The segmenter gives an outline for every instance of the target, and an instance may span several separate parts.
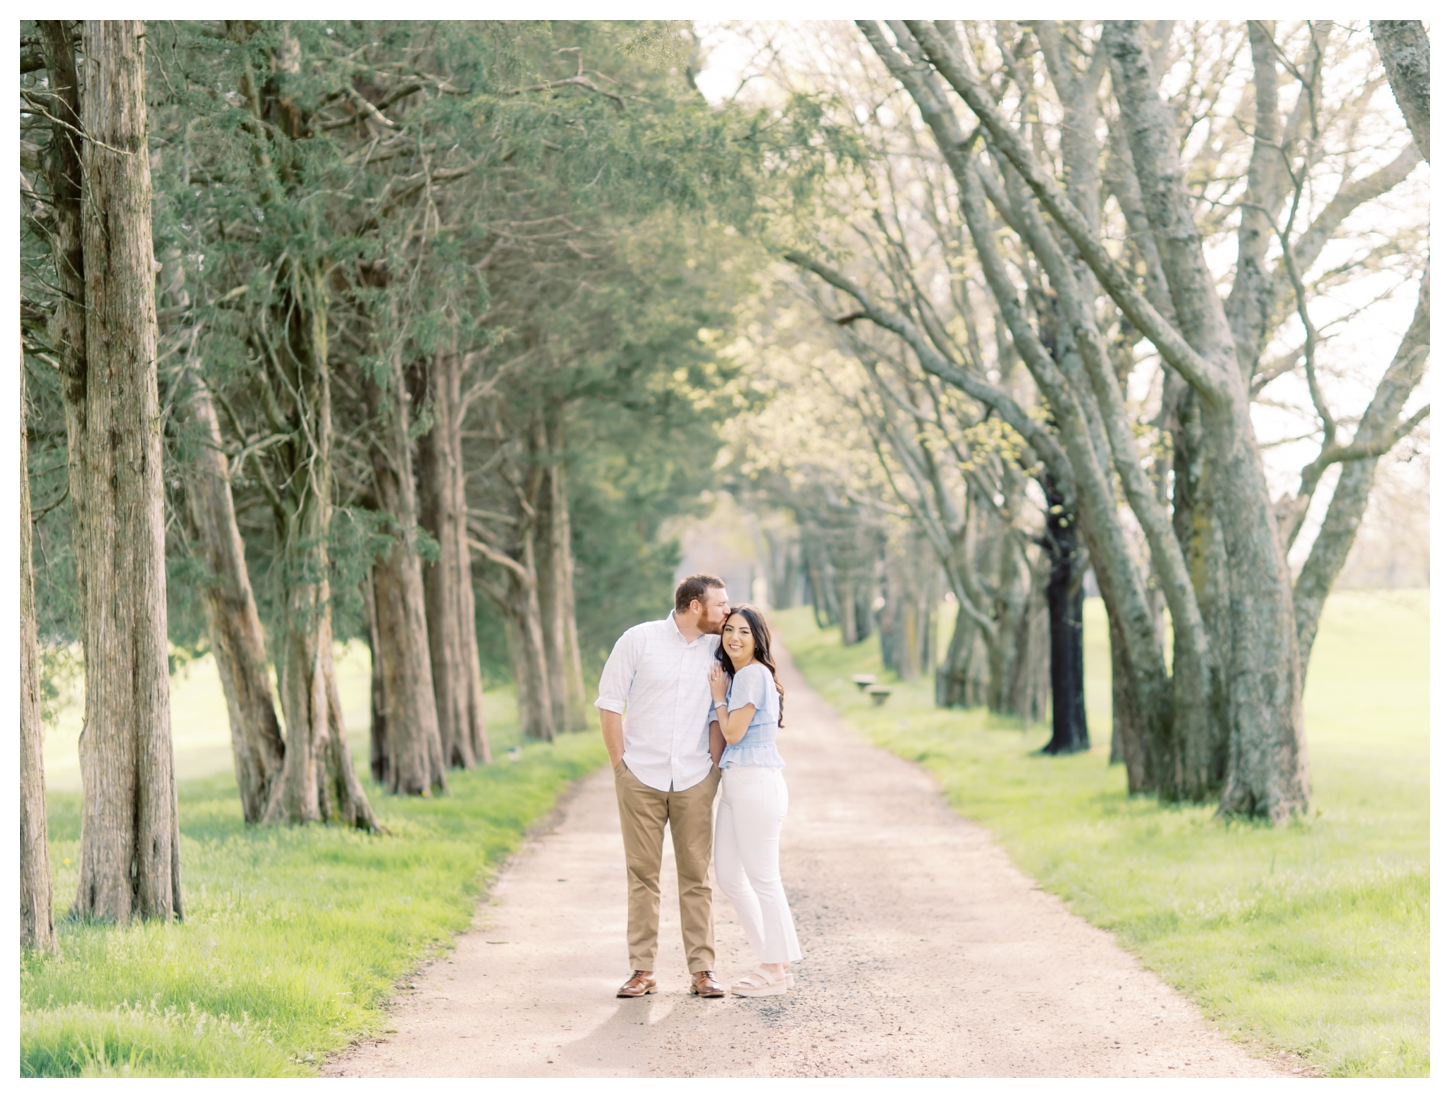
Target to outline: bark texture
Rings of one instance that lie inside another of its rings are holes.
[[[1198,390],[1214,484],[1215,518],[1223,532],[1229,566],[1227,580],[1232,630],[1224,676],[1228,727],[1228,759],[1220,805],[1223,812],[1263,815],[1279,823],[1308,806],[1309,786],[1302,706],[1300,664],[1288,571],[1249,413],[1248,391],[1224,309],[1205,259],[1167,108],[1154,89],[1140,25],[1127,21],[1105,23],[1103,43],[1113,57],[1115,84],[1150,222],[1154,227],[1183,337],[1200,358],[1186,361],[1185,378]],[[1178,737],[1195,750],[1180,760],[1190,786],[1203,779],[1209,754],[1201,737]],[[1178,717],[1189,718],[1202,710],[1178,705]],[[1202,700],[1205,684],[1196,684],[1195,697]]]
[[[226,697],[230,722],[234,765],[246,823],[261,822],[274,780],[281,773],[285,750],[268,675],[264,633],[247,568],[217,416],[208,390],[196,383],[188,406],[198,437],[186,496],[196,550],[208,573],[203,592],[209,638]]]
[[[39,671],[40,660],[36,621],[31,551],[31,515],[28,463],[28,433],[26,423],[26,383],[22,349],[20,388],[21,427],[20,440],[20,789],[20,940],[23,949],[57,952],[53,913],[53,895],[48,848]]]
[[[1042,750],[1048,754],[1067,754],[1087,750],[1090,742],[1085,711],[1083,633],[1082,615],[1084,596],[1075,517],[1062,507],[1062,497],[1049,478],[1045,478],[1049,508],[1044,546],[1051,564],[1047,588],[1048,617],[1050,625],[1050,670],[1052,685],[1052,736]]]
[[[51,334],[59,362],[68,444],[67,456],[73,545],[80,546],[85,540],[86,510],[82,503],[84,489],[84,446],[86,417],[87,359],[85,304],[85,262],[81,223],[82,182],[80,88],[70,21],[40,21],[37,25],[41,33],[50,92],[50,110],[58,122],[46,147],[44,170],[50,194],[54,224],[52,242],[55,273],[59,292]],[[78,553],[75,559],[79,604],[83,614],[86,606],[84,561]]]
[[[385,396],[371,380],[365,382],[379,427],[371,449],[374,488],[380,509],[392,519],[394,539],[390,548],[372,567],[387,727],[388,787],[391,792],[429,796],[433,790],[446,791],[445,759],[439,727],[421,561],[417,544],[418,507],[409,426],[408,397],[401,363],[393,357],[390,391]]]
[[[421,522],[438,543],[438,560],[423,565],[430,656],[441,745],[446,764],[466,768],[492,762],[483,707],[481,674],[478,655],[470,552],[467,542],[467,512],[461,432],[461,363],[455,354],[438,355],[429,366],[429,382],[433,419],[432,429],[418,440]]]
[[[274,570],[280,583],[280,653],[275,657],[286,724],[285,752],[280,778],[274,781],[262,822],[268,824],[302,824],[338,820],[370,831],[379,829],[364,792],[352,776],[339,714],[334,715],[328,541],[332,510],[332,418],[326,330],[326,289],[321,272],[311,263],[288,260],[281,264],[284,291],[267,311],[272,338],[266,348],[290,398],[286,415],[291,437],[276,449],[284,466],[278,537],[283,557]]]
[[[1430,47],[1423,23],[1418,20],[1371,20],[1371,29],[1394,94],[1423,158],[1430,162]]]
[[[973,74],[958,40],[927,21],[891,23],[898,47],[891,46],[874,23],[861,24],[873,47],[914,98],[957,182],[960,205],[988,284],[1020,354],[1052,411],[1055,431],[1075,478],[1084,535],[1118,637],[1123,686],[1131,682],[1139,742],[1158,758],[1138,770],[1169,800],[1211,796],[1221,774],[1216,760],[1227,754],[1222,810],[1284,818],[1307,804],[1308,784],[1288,574],[1248,412],[1248,386],[1193,216],[1172,115],[1157,93],[1153,59],[1137,23],[1106,23],[1098,50],[1106,51],[1124,138],[1109,157],[1114,187],[1130,220],[1144,224],[1158,263],[1147,278],[1150,297],[1159,272],[1172,312],[1155,310],[1097,239],[1096,155],[1086,155],[1094,132],[1093,73],[1066,72],[1047,32],[1043,51],[1066,113],[1062,150],[1069,187],[1060,185],[1026,135],[1004,118],[991,91]],[[1221,543],[1231,568],[1212,581],[1226,593],[1228,636],[1212,636],[1217,620],[1205,620],[1182,545],[1163,514],[1160,494],[1147,479],[1122,404],[1121,390],[1091,300],[1105,289],[1135,328],[1147,336],[1197,395],[1213,508],[1203,510],[1206,551]],[[1118,485],[1143,529],[1175,627],[1175,674],[1169,683],[1151,599],[1116,514]],[[1042,266],[1056,299],[1033,290],[1039,325],[1031,324],[999,250],[996,227],[987,216],[988,202]],[[980,166],[936,83],[938,73],[972,110],[994,155]],[[1038,208],[1073,242],[1077,256],[1068,257]]]
[[[70,440],[82,459],[81,488],[71,506],[85,514],[77,550],[84,576],[86,715],[79,746],[83,793],[77,914],[120,923],[135,917],[170,919],[183,913],[169,706],[160,412],[157,392],[155,282],[151,226],[152,192],[146,138],[144,25],[134,21],[88,21],[83,24],[81,109],[83,142],[86,370],[82,437]]]

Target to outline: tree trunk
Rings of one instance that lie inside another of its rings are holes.
[[[26,378],[22,344],[20,363],[20,640],[21,656],[20,687],[20,938],[22,948],[57,953],[53,914],[53,894],[48,847],[39,674],[40,661],[35,610],[32,563],[31,524],[26,413]]]
[[[574,572],[561,413],[552,409],[541,418],[535,430],[535,460],[541,463],[542,482],[538,496],[538,513],[533,529],[535,539],[539,602],[550,689],[551,703],[560,731],[585,729],[585,695],[574,605]]]
[[[1193,360],[1175,352],[1178,364],[1199,394],[1212,484],[1213,516],[1224,537],[1232,640],[1228,661],[1222,666],[1228,728],[1228,757],[1220,811],[1265,816],[1277,823],[1308,806],[1309,789],[1298,649],[1289,575],[1251,421],[1248,388],[1214,279],[1208,269],[1179,155],[1173,118],[1154,87],[1138,23],[1105,23],[1103,41],[1115,62],[1114,81],[1149,217],[1153,224],[1184,339],[1198,357]],[[1190,705],[1176,704],[1175,721],[1202,717],[1203,692],[1219,693],[1208,682],[1197,684]],[[1188,769],[1212,761],[1209,753],[1181,760]],[[1175,729],[1175,740],[1192,745],[1198,739]],[[1188,770],[1187,787],[1192,789],[1201,776]]]
[[[394,540],[388,552],[373,564],[373,577],[383,677],[391,792],[429,796],[434,788],[446,792],[446,765],[441,738],[432,669],[422,571],[416,543],[418,512],[409,428],[408,397],[401,362],[395,355],[391,360],[391,385],[387,395],[370,379],[363,382],[369,405],[381,424],[371,447],[374,488],[381,511],[392,519]]]
[[[1013,655],[1002,714],[1018,718],[1024,727],[1047,719],[1052,686],[1051,675],[1051,630],[1047,603],[1042,593],[1045,588],[1045,577],[1034,576],[1017,622],[1012,651]]]
[[[1150,729],[1143,723],[1138,712],[1138,703],[1124,638],[1116,616],[1109,614],[1113,735],[1115,747],[1125,765],[1129,794],[1155,793],[1157,789],[1156,746]]]
[[[370,655],[370,772],[374,781],[385,785],[390,784],[388,765],[386,706],[382,667],[381,642],[378,626],[373,576],[370,569],[361,586],[368,626],[368,643]]]
[[[461,435],[461,363],[454,353],[436,355],[429,370],[434,422],[432,429],[419,439],[421,521],[438,542],[439,558],[423,566],[429,645],[441,745],[447,765],[468,768],[491,759],[483,711],[481,673],[478,658],[470,554],[467,542],[467,510]]]
[[[814,618],[818,629],[826,629],[840,621],[840,611],[836,594],[835,576],[819,530],[812,528],[802,531],[802,553]]]
[[[1430,47],[1423,23],[1418,20],[1371,20],[1371,30],[1393,92],[1420,151],[1427,164],[1430,160]]]
[[[39,21],[44,50],[52,113],[58,121],[47,144],[44,164],[54,220],[52,249],[58,291],[55,316],[51,329],[53,347],[57,349],[68,442],[68,484],[71,501],[71,543],[77,548],[85,542],[84,469],[85,406],[88,377],[86,334],[86,287],[81,205],[82,157],[80,91],[70,21]],[[75,560],[78,602],[83,614],[86,606],[84,562],[78,551]]]
[[[945,660],[937,672],[937,705],[946,708],[967,708],[971,703],[968,696],[968,677],[979,626],[960,607],[960,596],[958,608]]]
[[[1192,673],[1198,665],[1188,650],[1189,637],[1175,623],[1173,684],[1175,716],[1172,740],[1162,746],[1153,770],[1159,790],[1177,798],[1205,800],[1221,789],[1228,761],[1228,725],[1222,676],[1232,652],[1233,619],[1229,589],[1227,545],[1219,518],[1209,453],[1203,431],[1203,401],[1177,374],[1165,379],[1163,400],[1167,402],[1164,419],[1172,440],[1173,482],[1172,526],[1192,580],[1193,594],[1211,650],[1213,671],[1205,691]]]
[[[326,612],[327,593],[325,581],[293,581],[286,585],[281,657],[278,661],[278,676],[286,723],[284,763],[280,781],[276,782],[262,822],[269,824],[321,822],[323,816],[318,768],[327,737],[326,710],[327,703],[322,652],[331,641]],[[325,553],[319,538],[313,538],[311,550],[293,554],[318,567],[314,574],[326,575]],[[299,514],[296,545],[305,532],[322,525],[311,514]],[[315,499],[307,509],[315,513],[320,504]]]
[[[267,805],[273,781],[281,772],[285,751],[268,677],[264,635],[246,564],[217,417],[208,390],[196,383],[190,401],[190,413],[199,432],[187,492],[188,511],[198,556],[207,570],[203,598],[209,637],[228,706],[235,771],[246,823],[259,823]]]
[[[1024,580],[1024,565],[1019,555],[1012,551],[1004,539],[985,539],[981,540],[990,553],[986,560],[995,562],[997,583],[992,615],[997,624],[996,636],[987,638],[988,706],[994,713],[1020,717],[1027,715],[1018,708],[1019,698],[1025,698],[1025,680],[1021,680],[1024,691],[1014,691],[1018,665],[1030,657],[1025,649],[1030,637],[1030,617],[1033,592],[1030,579]]]
[[[854,586],[850,580],[838,574],[835,595],[838,608],[841,640],[843,646],[852,647],[864,638],[858,631],[856,622],[858,603]]]
[[[86,713],[79,748],[83,789],[80,864],[76,909],[81,916],[124,922],[135,916],[166,919],[182,916],[179,837],[170,727],[161,441],[156,362],[155,276],[151,227],[152,195],[146,133],[144,26],[134,21],[86,21],[82,38],[86,83],[81,96],[85,193],[82,233],[86,261],[85,318],[86,371],[83,437],[71,441],[81,451],[82,489],[71,505],[86,516],[77,553],[84,574]]]
[[[508,569],[503,590],[490,592],[505,619],[509,647],[518,694],[520,729],[526,737],[551,742],[559,727],[548,683],[548,668],[531,543],[526,537],[524,556],[517,569]]]
[[[1083,604],[1082,572],[1077,568],[1079,552],[1075,518],[1062,509],[1063,499],[1047,474],[1044,479],[1049,508],[1044,543],[1050,563],[1047,597],[1050,634],[1050,672],[1052,683],[1052,737],[1042,750],[1048,754],[1067,754],[1089,749],[1090,743],[1085,711],[1082,614]]]
[[[386,556],[375,561],[372,568],[386,734],[388,792],[429,796],[434,788],[447,791],[442,744],[439,738],[428,650],[418,644],[419,632],[426,636],[426,618],[422,604],[421,573],[415,565],[410,570],[400,534]]]
[[[281,686],[288,725],[282,780],[276,783],[262,822],[271,824],[325,822],[338,823],[373,832],[381,830],[354,770],[342,722],[333,662],[329,583],[325,579],[315,584],[296,584],[290,589]]]
[[[286,464],[281,479],[287,493],[279,513],[282,559],[274,569],[281,593],[280,656],[275,659],[287,728],[281,778],[274,781],[263,824],[301,824],[339,819],[367,830],[379,830],[364,793],[337,770],[347,753],[335,750],[329,710],[332,657],[328,540],[332,511],[332,421],[330,377],[327,358],[326,285],[320,267],[298,260],[283,260],[278,284],[288,288],[270,308],[269,326],[280,334],[279,346],[265,349],[282,372],[290,402],[290,439],[277,448]]]
[[[1222,669],[1230,754],[1220,811],[1266,816],[1279,823],[1308,804],[1308,786],[1297,656],[1288,574],[1249,416],[1248,393],[1216,285],[1206,262],[1179,156],[1174,117],[1159,96],[1137,23],[1107,22],[1099,48],[1109,50],[1120,115],[1176,312],[1177,330],[1147,306],[1119,265],[968,66],[958,43],[950,43],[926,20],[905,23],[936,67],[979,118],[988,136],[1071,240],[1104,289],[1195,389],[1201,400],[1216,514],[1224,534],[1233,635],[1230,659]],[[1085,532],[1105,595],[1117,606],[1141,715],[1164,740],[1197,741],[1196,729],[1178,726],[1213,720],[1215,689],[1203,627],[1184,630],[1198,609],[1177,584],[1169,593],[1176,626],[1193,643],[1188,676],[1176,660],[1172,706],[1151,619],[1131,562],[1120,560],[1124,548],[1105,468],[1093,469],[1089,425],[1075,420],[1075,395],[1062,389],[1021,322],[1016,292],[1000,262],[991,228],[981,216],[982,190],[962,156],[959,128],[878,33],[872,43],[917,100],[938,135],[964,195],[961,205],[983,265],[1018,345],[1050,403],[1076,472]],[[1119,473],[1156,558],[1173,556],[1142,497],[1122,438],[1111,437]],[[1033,251],[1046,260],[1058,249],[1052,237],[1034,228],[1035,213],[1021,209]],[[1192,789],[1197,775],[1174,773],[1158,785],[1170,797]],[[1085,316],[1085,355],[1092,344],[1092,319]],[[1054,272],[1053,282],[1071,286]]]
[[[328,626],[328,643],[323,650],[323,672],[326,696],[328,734],[324,752],[326,784],[323,803],[327,806],[326,819],[331,822],[375,832],[383,831],[375,817],[354,767],[343,721],[332,651],[329,611]]]

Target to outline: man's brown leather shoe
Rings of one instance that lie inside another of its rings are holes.
[[[616,998],[627,998],[638,997],[655,992],[657,983],[651,977],[651,973],[639,970],[635,970],[632,975],[619,989]]]
[[[715,980],[712,970],[703,970],[691,974],[691,993],[704,998],[713,998],[724,997],[726,989]]]

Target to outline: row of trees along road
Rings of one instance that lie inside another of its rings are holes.
[[[22,561],[22,935],[52,946],[39,722],[73,663],[86,671],[78,916],[179,918],[183,910],[167,697],[169,659],[211,650],[226,690],[243,811],[248,822],[378,824],[349,756],[332,661],[334,639],[365,639],[374,655],[371,773],[390,793],[445,792],[448,770],[489,761],[482,674],[515,680],[524,732],[542,740],[581,721],[584,674],[625,624],[651,614],[676,558],[655,533],[709,484],[722,421],[743,412],[730,471],[741,491],[795,514],[798,537],[766,524],[777,592],[804,576],[816,610],[852,643],[881,628],[886,656],[903,675],[933,665],[932,609],[945,589],[959,606],[939,696],[1039,718],[1052,702],[1054,751],[1082,747],[1081,596],[1089,562],[1111,620],[1115,741],[1133,789],[1281,820],[1308,803],[1301,688],[1323,600],[1352,543],[1381,455],[1418,428],[1429,408],[1405,414],[1425,369],[1429,325],[1422,159],[1428,161],[1428,43],[1420,24],[861,23],[796,29],[793,51],[767,48],[781,99],[708,107],[691,82],[699,60],[683,27],[646,23],[23,23],[21,28],[23,429]],[[1419,307],[1359,409],[1343,405],[1335,336],[1378,297],[1419,279]],[[1284,498],[1270,498],[1255,413],[1309,414],[1318,454]],[[767,299],[735,351],[725,345],[762,239],[784,257],[794,299]],[[730,360],[753,350],[778,365],[764,411]],[[1332,495],[1297,578],[1287,563],[1322,481]]]
[[[1424,421],[1429,406],[1404,414],[1425,370],[1429,339],[1428,206],[1417,164],[1428,159],[1428,41],[1419,22],[1243,24],[865,22],[814,28],[784,42],[780,27],[757,28],[766,81],[827,94],[856,142],[840,159],[834,219],[799,227],[789,259],[799,304],[762,321],[801,333],[803,308],[827,321],[827,354],[741,450],[742,486],[797,515],[800,552],[817,606],[841,621],[846,642],[864,634],[850,592],[865,560],[904,558],[862,547],[903,541],[892,522],[930,546],[958,606],[957,631],[940,678],[944,704],[983,701],[973,651],[984,650],[989,705],[1031,715],[1010,668],[1033,644],[1019,607],[1044,589],[1053,667],[1053,751],[1087,746],[1081,699],[1081,582],[1089,560],[1110,617],[1115,757],[1126,760],[1129,789],[1179,801],[1218,798],[1222,811],[1283,819],[1307,806],[1310,788],[1300,697],[1320,612],[1365,511],[1377,460]],[[1270,496],[1256,413],[1304,409],[1318,453],[1303,469],[1297,491]],[[1361,367],[1331,342],[1372,301],[1418,282],[1418,306],[1399,339]],[[1297,578],[1287,562],[1326,471],[1339,466],[1338,481]],[[781,449],[805,408],[834,403],[840,421],[809,446]],[[1357,408],[1332,407],[1328,378],[1369,371],[1372,396]],[[1172,666],[1165,657],[1164,605],[1172,625]]]
[[[747,402],[714,343],[751,271],[743,229],[770,210],[773,177],[805,186],[809,157],[758,111],[709,107],[692,84],[695,43],[687,28],[667,23],[45,22],[22,25],[21,86],[24,531],[34,530],[36,571],[24,552],[22,938],[53,947],[39,722],[78,645],[85,676],[81,882],[73,912],[98,919],[180,918],[183,911],[168,704],[168,656],[213,652],[226,695],[242,809],[251,824],[331,822],[377,831],[377,816],[350,758],[333,667],[333,641],[359,636],[373,649],[372,775],[392,794],[446,792],[448,770],[490,761],[480,669],[510,665],[526,735],[544,740],[583,722],[584,676],[626,624],[656,614],[678,552],[655,537],[662,521],[697,501],[718,447],[716,424]]]

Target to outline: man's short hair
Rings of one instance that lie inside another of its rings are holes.
[[[692,601],[699,600],[703,606],[707,589],[715,588],[724,589],[726,585],[722,579],[712,574],[698,572],[683,579],[676,588],[675,597],[675,610],[681,612],[687,611]]]

